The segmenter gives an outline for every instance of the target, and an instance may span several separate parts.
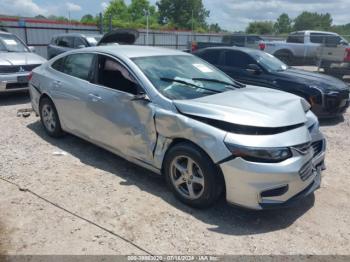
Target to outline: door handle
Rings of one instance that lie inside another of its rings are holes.
[[[90,93],[89,95],[90,99],[94,102],[97,102],[103,99],[98,95]]]

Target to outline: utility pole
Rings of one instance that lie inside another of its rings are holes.
[[[191,21],[192,35],[192,41],[194,41],[194,10],[192,9]]]
[[[149,17],[150,13],[149,10],[147,10],[145,11],[146,19],[146,44],[148,47],[149,43]]]

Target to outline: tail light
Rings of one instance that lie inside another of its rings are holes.
[[[198,49],[198,44],[196,42],[192,42],[191,47],[191,51],[194,52]]]
[[[30,81],[32,79],[33,73],[32,71],[31,71],[28,76],[28,81]]]
[[[350,62],[350,48],[346,48],[346,53],[344,58],[344,62]]]
[[[265,51],[266,45],[264,42],[259,42],[259,49],[263,51],[264,49]]]

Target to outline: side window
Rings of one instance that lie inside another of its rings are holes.
[[[231,67],[238,68],[246,69],[247,68],[249,64],[255,64],[255,61],[248,55],[242,52],[238,51],[227,51],[225,54],[225,66]]]
[[[250,35],[252,36],[247,36],[247,43],[249,44],[253,44],[259,42],[261,40],[263,40],[258,36],[254,36]]]
[[[74,48],[79,48],[83,46],[85,47],[88,46],[85,40],[80,37],[75,37],[74,40]]]
[[[335,47],[340,44],[341,38],[339,36],[335,35],[327,35],[325,40],[325,44],[326,46]]]
[[[202,52],[201,52],[197,55],[201,58],[214,65],[218,65],[219,63],[220,58],[221,50],[207,50]]]
[[[63,64],[64,64],[65,57],[61,58],[52,63],[51,67],[56,70],[62,72],[63,68]]]
[[[57,45],[63,47],[69,47],[69,44],[66,38],[64,37],[58,37],[56,41]]]
[[[304,34],[302,33],[295,33],[297,34],[292,34],[288,36],[287,41],[289,43],[304,43]]]
[[[95,82],[96,84],[104,86],[113,89],[129,93],[136,95],[138,92],[138,87],[137,82],[127,69],[117,61],[107,56],[102,55],[98,55],[97,72],[96,71]]]
[[[89,81],[90,71],[91,67],[93,63],[94,54],[74,54],[72,55],[68,55],[65,60],[64,63],[62,72],[75,77],[85,80]]]
[[[58,43],[59,46],[64,47],[73,48],[74,44],[74,38],[70,37],[60,37]]]
[[[325,35],[323,34],[315,33],[311,33],[310,36],[310,41],[313,43],[317,43],[321,44],[324,43],[324,39]]]
[[[232,45],[240,46],[244,46],[245,44],[245,40],[246,36],[242,35],[238,35],[240,36],[232,36]]]
[[[57,37],[54,37],[52,38],[50,43],[53,44],[57,44]]]

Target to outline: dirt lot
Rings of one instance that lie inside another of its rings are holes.
[[[298,206],[287,209],[261,212],[249,212],[228,206],[222,201],[209,210],[194,210],[183,205],[177,201],[166,187],[163,179],[116,156],[82,140],[69,135],[61,139],[57,140],[48,137],[41,126],[38,118],[33,115],[27,118],[16,117],[17,109],[30,107],[27,95],[0,96],[0,253],[19,254],[210,254],[350,254],[350,178],[349,174],[350,154],[350,109],[344,118],[323,123],[322,128],[328,140],[327,169],[324,173],[322,187],[315,194],[300,202]]]

